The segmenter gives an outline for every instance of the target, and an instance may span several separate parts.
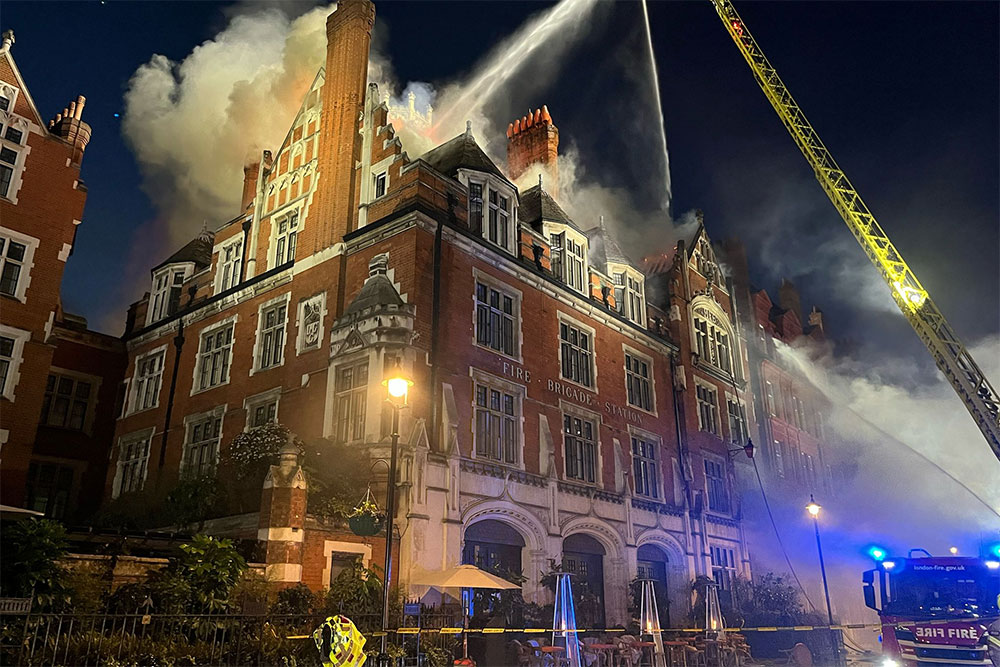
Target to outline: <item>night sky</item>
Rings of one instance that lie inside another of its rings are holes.
[[[943,312],[968,343],[1000,333],[998,153],[998,3],[743,2],[736,7],[829,148]],[[775,297],[779,277],[788,276],[801,287],[805,309],[816,303],[825,312],[830,332],[861,358],[915,360],[931,373],[926,353],[893,304],[766,100],[709,2],[651,2],[650,13],[670,155],[675,217],[693,208],[703,209],[712,238],[739,236],[748,244],[754,282]],[[258,11],[265,5],[221,3],[26,3],[5,1],[2,27],[15,29],[14,56],[42,114],[48,119],[79,93],[88,97],[84,118],[94,129],[82,171],[89,190],[86,212],[62,285],[65,308],[87,316],[92,326],[119,334],[128,302],[148,288],[148,274],[128,266],[130,258],[145,257],[149,267],[169,253],[139,231],[156,223],[158,215],[144,191],[141,170],[121,132],[122,97],[132,73],[157,53],[179,62],[197,45],[219,33],[236,13]],[[640,5],[624,2],[599,8],[586,35],[565,55],[559,77],[543,90],[520,96],[516,79],[504,90],[504,108],[525,109],[547,104],[561,132],[562,148],[578,151],[588,179],[634,191],[637,207],[653,210],[659,132],[651,97]],[[546,3],[378,2],[378,41],[400,79],[442,83],[468,74],[490,49]],[[312,5],[281,5],[293,15]],[[993,368],[997,359],[979,359],[981,366]]]

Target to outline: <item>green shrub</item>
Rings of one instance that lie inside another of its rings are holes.
[[[70,604],[70,591],[66,585],[66,570],[58,563],[66,554],[67,544],[65,530],[61,523],[51,520],[34,518],[17,522],[4,529],[3,539],[0,544],[0,583],[5,597],[35,597],[34,609],[46,611],[60,611]]]

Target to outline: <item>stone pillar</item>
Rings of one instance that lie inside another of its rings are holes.
[[[279,589],[301,582],[304,535],[304,525],[307,507],[307,482],[299,461],[299,451],[293,440],[294,436],[290,433],[288,441],[281,451],[279,464],[270,468],[263,485],[259,517],[258,539],[265,543],[266,575]]]

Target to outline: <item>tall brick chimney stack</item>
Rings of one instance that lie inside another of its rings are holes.
[[[508,125],[507,132],[508,141],[507,150],[508,174],[512,181],[516,181],[531,165],[540,164],[545,168],[547,177],[545,181],[547,190],[555,196],[558,192],[558,174],[557,165],[559,133],[550,115],[546,105]]]
[[[80,95],[50,121],[47,127],[50,131],[73,145],[74,149],[72,163],[79,165],[82,160],[83,153],[91,138],[91,127],[81,120],[86,98]]]
[[[244,173],[243,191],[241,202],[241,212],[245,212],[252,204],[256,195],[259,180],[261,161],[260,156],[252,157],[248,155],[247,160],[243,169]]]
[[[779,287],[779,304],[781,308],[793,312],[801,324],[803,317],[799,292],[794,284],[787,279],[783,278]]]
[[[306,226],[299,241],[299,254],[309,255],[340,242],[343,236],[354,228],[357,214],[356,197],[356,163],[360,160],[361,140],[359,129],[367,80],[367,72],[371,34],[375,19],[375,6],[370,0],[340,0],[336,9],[327,19],[327,54],[322,99],[321,133],[318,160],[319,181],[313,223]]]

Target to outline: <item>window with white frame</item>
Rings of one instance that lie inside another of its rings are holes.
[[[277,419],[278,398],[273,398],[252,404],[248,409],[249,415],[249,426],[251,429],[260,427],[270,423],[275,423]]]
[[[726,373],[732,373],[734,368],[731,337],[717,314],[702,306],[695,308],[693,319],[697,353],[700,361],[713,366]]]
[[[132,412],[136,412],[157,407],[162,381],[166,350],[158,350],[137,358],[136,363],[135,378],[133,382],[134,392],[132,407]]]
[[[772,416],[777,416],[777,405],[774,385],[769,381],[765,381],[765,400],[768,413]]]
[[[274,266],[279,266],[289,261],[294,260],[296,248],[299,225],[299,212],[296,210],[281,218],[277,223],[275,241]]]
[[[0,197],[15,201],[20,181],[20,174],[23,169],[25,156],[24,148],[28,126],[26,121],[12,113],[2,113],[0,117]],[[9,106],[12,102],[12,97],[16,95],[16,90],[4,85],[4,95],[0,96],[0,100],[7,100]]]
[[[150,442],[152,435],[151,430],[138,434],[134,434],[123,437],[120,441],[116,475],[111,495],[116,498],[124,494],[138,491],[142,489],[146,478],[149,455]]]
[[[784,462],[785,456],[784,452],[785,446],[783,442],[776,439],[773,445],[772,452],[775,471],[780,477],[785,477],[785,467]]]
[[[374,198],[376,199],[384,196],[386,192],[388,176],[387,172],[384,171],[374,175]]]
[[[516,392],[482,383],[475,382],[475,445],[476,457],[506,464],[515,465],[519,462],[521,446],[520,395]]]
[[[593,339],[592,332],[566,321],[560,321],[560,339],[561,373],[562,377],[587,387],[593,387]]]
[[[730,435],[732,442],[741,446],[745,444],[749,438],[749,434],[746,421],[745,407],[739,400],[727,395],[727,406]]]
[[[478,344],[509,356],[518,355],[517,334],[520,328],[518,323],[519,311],[519,299],[517,295],[485,281],[477,279],[476,286],[476,340]]]
[[[31,256],[32,246],[22,241],[0,233],[0,263],[2,267],[0,271],[0,293],[19,298],[23,295],[22,279],[27,277]]]
[[[216,327],[201,334],[196,371],[196,392],[228,383],[229,379],[235,322]]]
[[[365,436],[369,366],[368,359],[361,361],[342,365],[336,368],[335,373],[334,420],[335,434],[338,440],[345,443],[363,440]]]
[[[152,324],[176,312],[180,306],[180,300],[183,283],[190,271],[189,267],[168,266],[154,273],[147,324]]]
[[[720,460],[704,458],[704,466],[709,504],[709,510],[720,512],[730,512],[729,496],[724,463]]]
[[[597,467],[597,455],[596,426],[591,420],[568,414],[564,414],[564,445],[565,473],[567,479],[591,483],[596,483]]]
[[[221,292],[236,286],[240,283],[243,261],[243,238],[238,238],[233,241],[223,245],[219,253],[217,292]]]
[[[720,589],[728,591],[732,589],[737,576],[737,566],[734,549],[727,547],[715,545],[710,545],[710,556],[713,574],[713,577]]]
[[[211,472],[214,467],[218,456],[219,444],[221,438],[222,418],[221,410],[187,419],[186,439],[182,469],[184,475],[190,477],[201,477]]]
[[[696,386],[696,395],[698,411],[699,425],[699,430],[719,435],[719,428],[717,391],[703,384],[698,383]]]
[[[483,230],[483,184],[469,181],[469,226],[471,231],[477,234],[481,234]]]
[[[44,396],[40,423],[44,425],[75,430],[83,430],[87,424],[87,420],[94,394],[94,387],[91,381],[65,375],[52,373],[48,375]]]
[[[651,363],[648,359],[639,356],[634,353],[625,352],[625,370],[627,394],[627,400],[629,404],[647,411],[653,411],[652,384],[650,367]]]
[[[512,237],[511,233],[511,216],[510,197],[499,192],[493,188],[489,189],[489,225],[487,230],[486,237],[490,242],[506,250],[511,250]]]
[[[613,272],[615,302],[617,310],[625,317],[636,324],[644,325],[646,317],[643,298],[644,290],[644,281],[626,270]]]
[[[13,402],[15,396],[14,391],[19,379],[19,370],[22,357],[24,343],[31,338],[30,332],[6,326],[0,325],[0,395]]]
[[[551,264],[553,273],[574,290],[585,293],[586,281],[586,244],[579,241],[566,232],[550,234],[550,242]]]
[[[262,306],[259,312],[259,322],[257,336],[258,353],[256,369],[263,370],[279,366],[283,363],[283,353],[285,345],[285,332],[287,321],[287,298],[282,297],[278,302]]]
[[[657,452],[659,443],[649,438],[633,435],[631,439],[633,462],[634,488],[636,494],[647,498],[660,499],[659,482],[659,466]]]

